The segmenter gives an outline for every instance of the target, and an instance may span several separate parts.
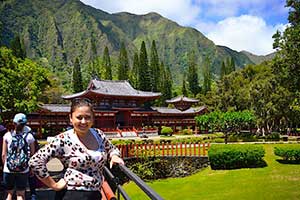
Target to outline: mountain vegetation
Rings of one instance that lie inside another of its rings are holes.
[[[15,0],[9,0],[0,2],[0,44],[10,47],[10,42],[18,35],[23,43],[28,57],[33,59],[46,65],[54,72],[64,79],[63,85],[68,89],[71,82],[72,67],[76,58],[78,57],[82,67],[83,75],[83,79],[86,85],[90,78],[88,67],[93,62],[95,66],[95,60],[101,60],[101,56],[107,47],[112,61],[112,78],[117,80],[118,66],[118,57],[123,43],[126,48],[129,64],[132,69],[134,55],[140,48],[143,41],[145,42],[145,47],[150,50],[154,40],[156,44],[157,55],[160,60],[164,62],[164,65],[170,67],[175,85],[179,85],[182,83],[183,73],[188,69],[188,55],[190,51],[194,51],[196,59],[195,62],[198,69],[199,81],[202,80],[203,64],[206,57],[210,59],[210,70],[215,77],[219,76],[222,61],[232,56],[238,69],[248,64],[254,64],[251,60],[243,54],[224,47],[217,46],[200,32],[195,29],[181,26],[176,23],[165,18],[156,13],[151,13],[144,15],[135,15],[128,13],[122,13],[110,14],[100,10],[85,5],[78,0],[25,0],[21,1]]]
[[[263,63],[261,62],[267,61],[272,59],[276,56],[276,52],[271,53],[263,56],[262,55],[258,55],[260,56],[254,54],[247,51],[242,51],[239,53],[245,54],[253,63],[258,64]]]
[[[273,36],[276,53],[271,55],[272,60],[264,60],[245,52],[238,52],[223,46],[217,46],[197,30],[179,25],[155,13],[150,13],[146,15],[135,15],[127,13],[110,14],[85,5],[77,0],[9,0],[0,2],[0,42],[1,46],[0,53],[0,109],[5,110],[30,112],[37,108],[39,103],[61,103],[61,94],[77,92],[85,88],[91,78],[112,79],[128,79],[136,89],[148,91],[161,92],[161,99],[154,103],[160,106],[165,105],[165,100],[180,94],[197,98],[201,105],[206,105],[209,111],[228,112],[248,111],[254,114],[256,121],[256,125],[261,131],[267,133],[275,130],[285,132],[289,126],[295,129],[299,126],[300,110],[300,58],[299,47],[300,41],[299,0],[288,0],[286,5],[289,9],[289,19],[290,26],[283,32],[278,32]]]

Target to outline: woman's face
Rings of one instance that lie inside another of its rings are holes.
[[[71,113],[70,118],[70,120],[73,126],[76,133],[79,134],[86,134],[92,126],[93,125],[93,121],[94,119],[93,114],[89,106],[80,106],[75,109],[73,113]]]

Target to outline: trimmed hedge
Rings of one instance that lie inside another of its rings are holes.
[[[300,145],[294,144],[282,144],[282,145],[274,147],[274,154],[278,156],[282,157],[283,160],[296,161],[300,161]]]
[[[262,167],[266,165],[266,164],[263,159],[264,155],[265,155],[265,151],[262,145],[246,144],[213,144],[209,150],[208,153],[210,164],[212,169],[234,169],[245,168]]]

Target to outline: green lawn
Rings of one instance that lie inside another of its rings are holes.
[[[274,146],[281,144],[265,144],[266,155],[264,159],[267,163],[268,166],[264,168],[231,170],[211,170],[210,167],[198,173],[188,177],[182,178],[170,178],[168,179],[155,181],[147,184],[152,188],[163,198],[167,200],[215,200],[226,199],[234,200],[238,199],[247,200],[263,200],[300,199],[300,164],[282,164],[276,161],[279,157],[275,156],[273,152]],[[149,198],[145,196],[135,184],[130,183],[125,185],[124,188],[131,198],[135,200],[144,200]]]

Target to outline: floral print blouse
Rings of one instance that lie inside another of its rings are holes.
[[[100,130],[91,128],[90,131],[98,142],[99,146],[98,150],[88,150],[79,140],[73,129],[69,130],[54,137],[51,141],[38,151],[35,155],[31,157],[29,164],[36,175],[41,178],[49,177],[49,173],[46,166],[46,163],[53,158],[58,158],[64,166],[65,171],[64,178],[67,183],[67,190],[76,190],[95,191],[100,190],[103,179],[103,169],[108,157],[110,158],[113,155],[120,155],[119,150],[114,147]]]

